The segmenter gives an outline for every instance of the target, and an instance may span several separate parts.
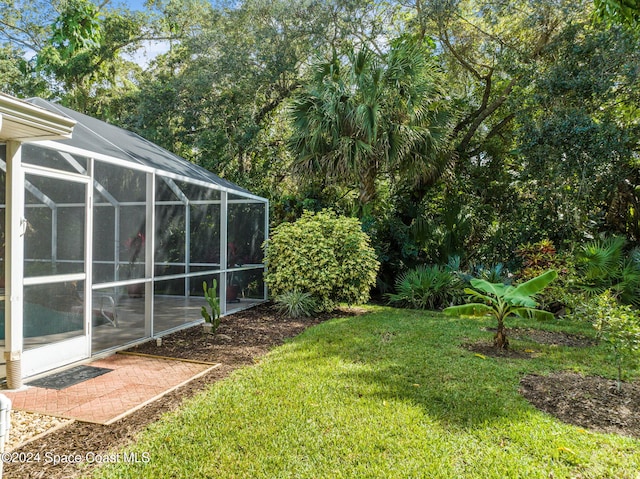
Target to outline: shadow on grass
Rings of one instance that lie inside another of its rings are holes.
[[[491,342],[491,334],[481,331],[481,324],[477,321],[448,318],[409,311],[386,309],[366,316],[334,321],[311,330],[295,341],[297,347],[308,351],[307,359],[312,362],[338,362],[333,373],[347,396],[354,400],[369,397],[382,401],[408,401],[423,408],[432,418],[460,427],[469,428],[528,416],[532,409],[518,393],[519,379],[527,373],[545,370],[545,366],[534,359],[491,358],[476,354],[461,347],[464,340]]]

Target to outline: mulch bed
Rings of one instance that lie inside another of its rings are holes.
[[[599,432],[612,433],[640,438],[640,384],[623,382],[620,393],[616,387],[616,381],[596,376],[584,376],[571,372],[557,372],[548,376],[528,375],[521,380],[520,392],[528,401],[538,408],[567,423]]]
[[[362,312],[357,310],[341,310],[304,319],[291,319],[279,314],[271,304],[264,304],[223,318],[216,336],[205,335],[199,325],[185,329],[164,337],[160,346],[153,340],[130,349],[131,352],[203,361],[222,364],[221,366],[175,390],[124,418],[108,426],[74,422],[12,451],[11,453],[40,454],[41,462],[4,463],[4,477],[10,478],[49,479],[86,477],[93,465],[57,464],[45,463],[45,453],[62,455],[94,453],[103,454],[132,442],[138,433],[151,423],[157,421],[162,415],[179,407],[184,400],[207,388],[211,384],[226,377],[234,370],[254,363],[272,348],[297,335],[309,327],[338,316],[351,316]]]
[[[528,328],[507,328],[506,333],[508,339],[512,339],[535,342],[541,344],[558,346],[579,347],[589,347],[598,343],[594,340],[588,337],[557,331],[551,331]],[[496,328],[483,328],[484,331],[495,333]]]
[[[599,432],[611,433],[640,438],[640,384],[623,382],[618,392],[616,380],[595,376],[584,376],[571,372],[557,372],[546,376],[531,374],[524,377],[520,383],[520,393],[534,406],[566,423]],[[507,330],[507,338],[531,341],[541,344],[575,347],[587,347],[597,343],[592,339],[562,332],[517,328]],[[490,340],[462,345],[470,351],[484,356],[504,358],[527,359],[535,356],[535,351],[513,349],[499,350],[493,347]]]

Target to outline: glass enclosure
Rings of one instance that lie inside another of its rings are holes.
[[[157,166],[163,162],[147,163],[79,149],[63,142],[47,142],[43,144],[24,144],[20,160],[24,171],[24,269],[23,342],[25,351],[85,335],[90,343],[91,354],[119,347],[200,321],[200,309],[204,304],[203,281],[210,286],[215,279],[223,313],[229,313],[266,300],[262,246],[267,234],[268,202],[224,181],[210,181],[211,173],[185,174],[197,167],[182,160],[177,169],[165,171]],[[4,266],[6,191],[6,147],[0,144],[0,234],[2,239],[0,300],[4,301]],[[4,341],[4,307],[1,311],[0,344]]]

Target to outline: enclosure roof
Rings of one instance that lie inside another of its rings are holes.
[[[5,94],[0,92],[0,140],[37,140],[70,138],[76,122],[67,116],[60,115]]]
[[[54,113],[63,115],[77,122],[72,138],[58,141],[62,143],[86,150],[111,156],[119,159],[146,166],[185,177],[210,182],[222,187],[241,193],[250,194],[249,191],[231,182],[221,178],[207,170],[182,158],[130,131],[118,127],[40,98],[31,98],[26,101]]]

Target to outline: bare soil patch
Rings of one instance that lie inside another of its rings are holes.
[[[274,347],[299,334],[307,328],[331,318],[361,314],[363,310],[349,309],[302,319],[292,319],[279,314],[271,304],[264,304],[223,318],[217,333],[213,336],[204,335],[199,325],[163,337],[161,347],[153,340],[130,349],[131,352],[217,363],[222,363],[222,366],[188,383],[115,423],[107,426],[74,422],[13,450],[14,454],[26,453],[28,458],[40,454],[40,461],[4,464],[4,477],[17,478],[46,479],[86,477],[92,465],[61,464],[55,465],[45,462],[45,455],[64,455],[79,454],[84,456],[88,452],[103,455],[133,441],[138,433],[151,423],[158,420],[163,414],[178,408],[184,400],[207,388],[211,384],[226,377],[235,369],[252,364]]]
[[[599,432],[611,433],[640,438],[640,384],[623,382],[620,393],[616,388],[616,381],[596,376],[584,376],[571,372],[557,372],[548,376],[528,375],[521,380],[520,392],[527,400],[539,409],[548,413],[567,423]]]

